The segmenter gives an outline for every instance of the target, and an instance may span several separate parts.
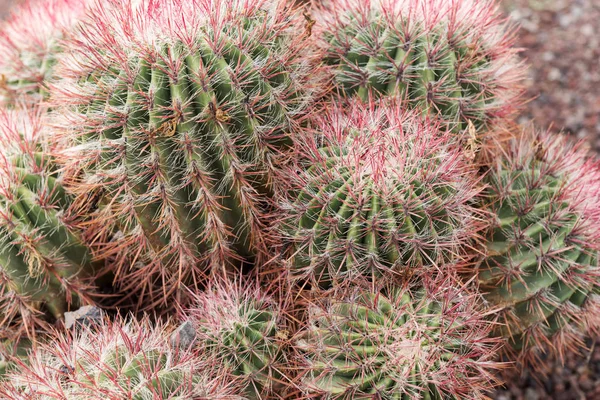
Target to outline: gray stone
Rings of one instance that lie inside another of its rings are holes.
[[[176,331],[171,335],[171,346],[186,349],[190,347],[195,343],[196,339],[196,331],[191,321],[186,321],[178,327]]]
[[[87,326],[92,324],[101,322],[103,317],[103,313],[101,309],[97,307],[93,306],[84,306],[73,312],[67,312],[64,314],[65,328],[70,329],[74,326]]]

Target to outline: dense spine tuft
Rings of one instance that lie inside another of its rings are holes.
[[[474,201],[479,191],[479,178],[460,150],[452,146],[452,138],[435,124],[405,111],[397,104],[375,106],[354,102],[345,110],[335,108],[319,120],[312,135],[308,135],[300,146],[301,158],[306,159],[306,169],[297,174],[287,172],[292,195],[288,202],[282,202],[283,226],[294,245],[292,267],[294,275],[305,278],[322,287],[348,282],[356,282],[356,278],[388,279],[394,275],[430,272],[449,263],[461,262],[468,249],[472,251],[481,231],[485,226],[483,215],[475,207]]]
[[[498,334],[507,338],[513,350],[519,354],[521,360],[535,361],[536,351],[555,352],[562,356],[566,349],[581,346],[583,334],[598,331],[598,318],[600,271],[598,265],[598,252],[600,248],[600,170],[587,151],[568,141],[565,137],[527,131],[499,151],[486,177],[488,188],[485,194],[485,202],[496,218],[488,235],[487,242],[488,254],[479,269],[479,282],[491,309],[498,310]]]
[[[503,19],[494,2],[475,0],[365,0],[333,0],[317,16],[317,27],[323,38],[329,64],[337,91],[346,96],[356,96],[365,100],[371,96],[402,96],[406,101],[407,106],[431,116],[436,115],[454,131],[467,129],[471,122],[478,131],[486,128],[512,113],[519,103],[520,87],[524,69],[515,58],[516,51],[512,46],[514,31]]]
[[[116,227],[121,231],[117,239],[98,238],[101,251],[116,258],[117,283],[125,290],[141,290],[140,304],[149,307],[168,303],[167,299],[181,297],[184,287],[201,287],[205,276],[216,270],[228,269],[265,252],[268,241],[262,216],[267,209],[271,192],[271,170],[286,158],[285,154],[310,102],[313,88],[306,78],[311,56],[306,49],[306,35],[302,35],[303,17],[281,2],[266,0],[170,0],[162,2],[142,2],[136,9],[126,1],[115,0],[98,5],[89,21],[83,24],[78,38],[70,41],[69,54],[61,65],[62,81],[56,86],[53,103],[57,108],[57,127],[71,147],[64,155],[72,177],[71,187],[83,202],[91,196],[101,199],[101,207],[92,220],[100,227]]]
[[[190,310],[190,317],[194,322],[197,331],[196,346],[210,358],[216,359],[218,364],[231,369],[235,375],[240,377],[245,387],[244,394],[251,399],[262,399],[275,394],[280,394],[287,383],[283,370],[286,366],[286,356],[283,348],[288,338],[288,332],[284,329],[283,311],[279,305],[252,284],[238,283],[217,284],[206,292],[197,295],[195,307]]]
[[[389,294],[359,291],[340,299],[325,300],[311,308],[306,328],[297,335],[295,343],[304,363],[301,385],[306,395],[332,399],[380,398],[385,399],[476,399],[485,398],[484,393],[494,384],[493,371],[499,366],[493,362],[498,346],[494,340],[487,338],[491,327],[477,310],[477,300],[456,290],[438,287],[434,296],[423,289],[409,291],[399,288],[390,289]]]
[[[0,111],[0,197],[0,312],[3,328],[10,327],[25,331],[29,336],[33,336],[37,328],[54,319],[61,318],[64,312],[90,301],[94,291],[93,282],[95,270],[91,252],[85,243],[84,233],[78,223],[80,218],[70,196],[63,187],[61,177],[53,160],[49,154],[53,148],[46,141],[45,112],[40,108],[20,111]]]

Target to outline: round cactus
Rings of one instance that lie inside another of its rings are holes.
[[[516,50],[512,48],[513,29],[505,23],[494,2],[475,0],[401,0],[333,0],[327,3],[328,7],[317,14],[317,27],[324,41],[323,45],[327,52],[327,62],[330,66],[338,92],[346,96],[357,96],[365,100],[370,96],[401,96],[406,100],[407,106],[429,115],[437,115],[455,131],[467,128],[470,121],[478,131],[514,111],[521,91],[520,82],[523,76],[523,69],[515,59]]]
[[[67,31],[71,29],[84,14],[87,6],[92,0],[31,0],[15,7],[0,31],[0,100],[7,104],[12,104],[16,101],[33,104],[43,99],[47,93],[47,82],[51,79],[57,56],[61,51],[60,41],[64,38]]]
[[[305,139],[298,150],[307,160],[308,169],[297,174],[287,172],[293,195],[290,201],[282,202],[281,207],[285,215],[283,225],[294,244],[292,268],[294,274],[322,287],[348,282],[355,282],[355,278],[387,278],[407,272],[429,271],[446,263],[458,261],[475,242],[484,226],[483,217],[473,204],[479,190],[476,172],[458,148],[452,147],[452,137],[433,124],[412,113],[407,113],[397,104],[376,106],[354,102],[345,110],[335,109],[320,119],[313,135]]]
[[[496,333],[505,336],[524,361],[533,361],[538,349],[546,351],[556,350],[560,354],[591,329],[598,329],[598,317],[600,273],[598,258],[600,247],[600,171],[598,163],[592,160],[587,151],[571,143],[564,137],[526,131],[522,136],[514,140],[498,154],[486,177],[489,186],[485,194],[485,202],[496,218],[487,237],[488,253],[479,270],[479,282],[491,309],[498,310],[499,325]]]
[[[189,313],[197,331],[196,344],[198,348],[203,350],[210,358],[216,358],[218,363],[232,370],[234,374],[240,377],[245,387],[244,395],[251,399],[261,399],[274,393],[280,393],[286,383],[282,369],[287,364],[283,347],[287,338],[287,332],[282,329],[282,309],[252,284],[240,283],[217,284],[206,292],[198,295],[196,305]]]
[[[298,335],[295,342],[303,362],[301,386],[307,395],[320,395],[328,399],[384,398],[389,399],[419,398],[428,399],[474,399],[485,398],[484,393],[495,383],[491,373],[499,366],[492,361],[498,349],[497,341],[486,338],[492,326],[477,311],[477,298],[468,296],[454,289],[436,288],[437,296],[430,295],[423,289],[410,291],[399,288],[390,289],[388,294],[357,291],[341,299],[332,299],[328,305],[315,305],[310,310],[307,325]]]
[[[4,325],[26,330],[28,335],[33,335],[36,329],[52,319],[61,318],[64,312],[85,302],[90,302],[94,292],[93,282],[96,264],[92,261],[92,255],[85,243],[85,232],[79,228],[80,219],[71,197],[65,191],[53,160],[47,155],[52,149],[45,143],[44,130],[45,113],[41,108],[26,111],[0,111],[0,193],[0,314]]]
[[[59,66],[62,79],[53,89],[53,105],[57,109],[56,127],[72,147],[64,154],[72,179],[70,188],[85,200],[91,195],[100,198],[102,206],[93,219],[97,226],[120,229],[119,240],[100,240],[104,254],[116,257],[117,282],[127,290],[142,289],[140,304],[150,307],[182,293],[185,286],[199,287],[208,271],[238,265],[241,259],[247,261],[266,250],[263,216],[270,192],[270,169],[284,158],[293,133],[300,125],[313,89],[307,77],[311,56],[305,51],[307,35],[302,35],[305,20],[282,2],[267,0],[170,0],[162,2],[142,2],[136,9],[126,0],[115,0],[98,4],[89,20],[82,24],[80,36],[69,42],[69,54]]]
[[[6,382],[0,383],[0,393],[12,399],[31,399],[35,400],[68,399],[118,400],[125,399],[139,400],[146,399],[195,399],[242,400],[236,387],[236,382],[226,370],[216,368],[208,360],[197,357],[191,348],[184,349],[172,347],[169,342],[169,328],[165,325],[150,325],[147,320],[126,322],[122,320],[79,328],[72,336],[60,336],[47,344],[40,345],[38,350],[30,355],[28,364],[9,374]]]

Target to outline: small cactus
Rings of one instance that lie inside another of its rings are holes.
[[[20,364],[26,362],[28,355],[32,348],[32,343],[29,339],[23,338],[17,338],[13,339],[8,339],[0,343],[0,382],[5,379],[8,374],[18,369]]]
[[[322,35],[329,63],[337,90],[344,96],[357,96],[365,100],[371,96],[402,96],[406,101],[408,106],[428,115],[437,115],[455,131],[468,128],[470,122],[479,131],[513,112],[519,103],[520,85],[523,75],[523,68],[515,59],[516,50],[511,47],[515,31],[505,23],[494,2],[475,0],[402,0],[332,0],[325,9],[317,14],[317,26]]]
[[[252,284],[247,285],[242,282],[236,283],[218,283],[204,293],[197,295],[195,307],[188,312],[197,329],[196,346],[211,358],[217,359],[217,363],[233,371],[235,375],[240,377],[245,387],[244,394],[250,399],[262,399],[281,391],[286,383],[282,368],[286,368],[286,360],[283,346],[287,340],[287,331],[282,328],[283,314],[277,303]]]
[[[495,384],[492,374],[499,365],[493,361],[498,347],[498,343],[485,337],[492,327],[477,310],[476,297],[470,297],[454,289],[437,288],[435,297],[423,289],[406,290],[396,287],[386,293],[355,291],[341,299],[330,299],[328,304],[316,304],[310,309],[307,325],[297,336],[295,342],[300,358],[303,362],[301,386],[307,397],[321,396],[328,399],[479,399],[486,398],[483,394]]]
[[[147,320],[126,322],[120,319],[114,322],[103,322],[97,325],[83,327],[71,336],[59,336],[48,344],[40,345],[38,351],[31,353],[28,364],[9,374],[6,382],[0,383],[0,393],[3,397],[18,400],[82,399],[103,400],[115,400],[130,399],[134,400],[153,399],[244,400],[236,388],[237,381],[225,370],[216,368],[206,359],[201,359],[190,349],[172,348],[169,342],[169,328],[163,324],[151,325]]]
[[[335,109],[320,119],[313,135],[306,138],[299,150],[308,167],[297,175],[292,172],[287,173],[293,195],[290,201],[282,201],[283,227],[295,246],[291,268],[294,276],[310,279],[313,284],[325,287],[346,282],[356,283],[355,278],[384,279],[400,274],[420,272],[458,261],[472,247],[485,226],[484,218],[474,204],[480,185],[476,172],[459,149],[452,146],[452,137],[432,123],[404,110],[399,104],[379,105],[354,102],[344,110]]]
[[[496,333],[507,338],[510,345],[507,350],[517,353],[522,361],[535,361],[539,351],[563,353],[565,349],[580,346],[583,335],[599,328],[598,318],[600,273],[598,258],[600,247],[600,168],[587,151],[568,141],[565,137],[527,131],[520,137],[512,140],[502,151],[498,151],[485,179],[488,186],[483,201],[496,218],[487,236],[487,255],[479,269],[479,282],[491,309],[496,310],[499,323]]]
[[[62,80],[52,89],[58,130],[72,147],[64,154],[72,179],[70,187],[84,201],[91,195],[101,198],[102,206],[92,219],[100,228],[116,226],[121,231],[118,240],[101,240],[104,254],[116,257],[117,282],[125,292],[141,288],[140,305],[151,307],[169,304],[167,299],[182,296],[184,286],[200,287],[210,271],[237,267],[241,260],[250,261],[267,248],[262,217],[271,192],[269,172],[282,158],[310,102],[312,87],[306,79],[311,59],[305,50],[305,36],[300,35],[304,20],[282,2],[267,0],[170,0],[162,2],[144,2],[136,9],[126,0],[115,0],[98,4],[89,20],[82,24],[80,37],[69,42],[69,55],[60,66]]]
[[[90,302],[94,293],[93,281],[96,271],[91,252],[85,243],[84,233],[78,224],[79,216],[73,206],[72,199],[63,187],[61,178],[52,159],[48,154],[52,147],[45,142],[45,113],[40,107],[29,110],[18,111],[0,110],[0,121],[0,204],[0,313],[4,327],[12,327],[25,330],[29,336],[33,336],[37,328],[63,316],[64,312],[77,307],[83,302]]]
[[[61,41],[83,15],[91,0],[31,0],[14,7],[10,15],[0,31],[0,99],[7,105],[13,105],[19,102],[34,104],[47,96],[47,84],[53,75],[53,70],[57,57],[61,52]]]

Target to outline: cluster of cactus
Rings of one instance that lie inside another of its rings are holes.
[[[515,32],[492,3],[484,0],[323,0],[321,4],[299,5],[290,0],[112,0],[104,1],[38,0],[18,8],[0,30],[5,42],[0,46],[3,99],[0,114],[0,395],[10,399],[387,399],[481,399],[498,382],[501,357],[535,366],[541,352],[560,355],[583,346],[585,335],[599,331],[600,167],[587,150],[563,137],[518,128],[512,117],[521,102],[522,67],[511,44]],[[98,321],[71,326],[63,315],[85,304],[108,310]]]

